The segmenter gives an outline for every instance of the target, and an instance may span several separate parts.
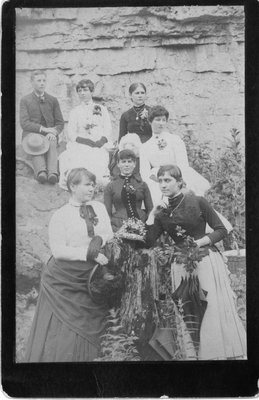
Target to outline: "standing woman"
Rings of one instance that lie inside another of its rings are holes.
[[[123,113],[120,119],[119,142],[123,136],[124,136],[128,133],[136,133],[139,137],[142,143],[146,142],[152,135],[151,127],[148,119],[148,115],[150,108],[149,106],[145,105],[146,95],[146,86],[142,83],[139,82],[131,84],[129,88],[129,92],[133,105],[129,110]]]
[[[204,198],[196,195],[192,192],[183,193],[181,189],[183,181],[181,171],[176,165],[168,165],[160,168],[158,172],[158,179],[160,188],[163,195],[167,199],[166,203],[154,208],[149,216],[147,238],[146,237],[147,247],[153,246],[157,238],[165,231],[171,236],[177,246],[186,254],[186,245],[184,241],[184,235],[188,236],[193,238],[197,256],[196,267],[192,273],[194,276],[198,277],[200,286],[207,302],[207,307],[202,320],[200,330],[200,339],[198,349],[198,359],[214,360],[219,359],[246,358],[246,336],[244,328],[238,316],[234,302],[234,294],[230,286],[227,267],[221,254],[215,244],[224,238],[227,232],[216,212]],[[176,293],[181,294],[183,307],[185,307],[184,295],[186,297],[186,291],[181,290],[183,283],[182,279],[190,277],[190,271],[185,268],[183,263],[173,262],[171,270],[172,292],[173,299]],[[206,222],[213,230],[210,234],[205,234]],[[193,306],[198,315],[199,310]],[[186,314],[194,314],[189,312]]]
[[[110,142],[112,128],[109,114],[107,108],[103,105],[94,103],[92,97],[94,90],[94,83],[90,80],[82,80],[77,84],[76,89],[80,102],[70,113],[67,130],[67,137],[68,141],[66,150],[59,156],[60,178],[60,186],[65,189],[67,173],[73,168],[77,168],[82,167],[87,169],[96,175],[97,183],[107,183],[109,156],[108,150],[112,146]]]
[[[78,168],[71,171],[68,176],[67,181],[68,189],[71,194],[69,202],[53,214],[49,226],[49,242],[52,256],[45,267],[42,274],[40,291],[38,301],[27,347],[25,362],[60,362],[93,361],[98,355],[100,339],[104,326],[104,320],[107,315],[108,309],[107,305],[98,305],[93,302],[88,291],[88,280],[92,270],[97,263],[103,265],[107,264],[108,260],[101,252],[101,248],[113,235],[108,214],[103,204],[93,199],[95,183],[95,176],[84,168]]]
[[[153,207],[151,196],[147,184],[143,182],[139,174],[135,173],[134,172],[136,165],[136,154],[131,150],[121,150],[118,155],[118,162],[117,164],[120,174],[114,177],[112,181],[107,185],[104,191],[104,203],[111,220],[112,229],[115,233],[123,224],[123,222],[129,218],[140,219],[143,223],[147,220],[149,213]],[[144,203],[145,209],[141,209],[143,201]]]

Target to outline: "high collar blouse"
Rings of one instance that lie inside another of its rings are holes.
[[[77,261],[75,260],[86,261],[87,253],[89,244],[92,238],[88,236],[86,222],[80,215],[80,204],[71,199],[70,198],[69,202],[54,213],[50,221],[49,228],[49,242],[51,251],[55,259]],[[103,245],[114,236],[113,234],[108,214],[104,205],[97,201],[93,200],[86,203],[92,206],[98,218],[98,222],[94,228],[95,234],[101,236],[103,240]]]

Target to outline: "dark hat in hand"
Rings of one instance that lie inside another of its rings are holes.
[[[47,152],[49,148],[49,140],[44,136],[40,134],[34,133],[28,133],[24,138],[22,142],[22,146],[24,150],[27,154],[34,155],[39,155],[43,154]]]

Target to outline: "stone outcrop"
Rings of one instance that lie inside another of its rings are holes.
[[[169,128],[181,136],[187,131],[195,132],[202,138],[207,138],[217,147],[234,126],[244,134],[244,7],[232,6],[185,6],[177,7],[168,6],[162,7],[60,8],[41,9],[31,8],[17,9],[16,47],[17,77],[17,142],[19,142],[21,130],[19,126],[18,117],[19,102],[22,96],[30,91],[30,72],[34,69],[42,69],[48,73],[48,91],[58,97],[65,120],[68,120],[70,109],[78,103],[75,86],[80,79],[88,77],[96,83],[95,94],[102,97],[111,114],[114,140],[118,135],[118,126],[121,113],[131,106],[131,102],[128,93],[128,86],[135,81],[141,81],[147,86],[148,94],[147,103],[152,105],[160,103],[166,106],[170,113]]]

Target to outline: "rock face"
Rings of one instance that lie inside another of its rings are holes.
[[[167,107],[170,113],[169,126],[171,131],[182,135],[187,131],[195,132],[202,138],[208,138],[217,148],[233,126],[244,133],[244,7],[234,6],[217,6],[209,7],[193,6],[167,7],[60,8],[42,9],[31,8],[17,9],[16,47],[17,77],[17,142],[19,143],[21,134],[18,112],[20,98],[30,91],[30,72],[35,69],[46,70],[48,77],[48,91],[58,97],[65,120],[67,121],[71,110],[78,102],[75,86],[80,79],[89,78],[95,82],[96,86],[95,94],[103,98],[111,114],[114,140],[118,137],[118,126],[121,113],[130,107],[131,103],[128,93],[128,86],[135,81],[141,81],[146,85],[148,93],[147,104],[154,105],[159,103]]]

